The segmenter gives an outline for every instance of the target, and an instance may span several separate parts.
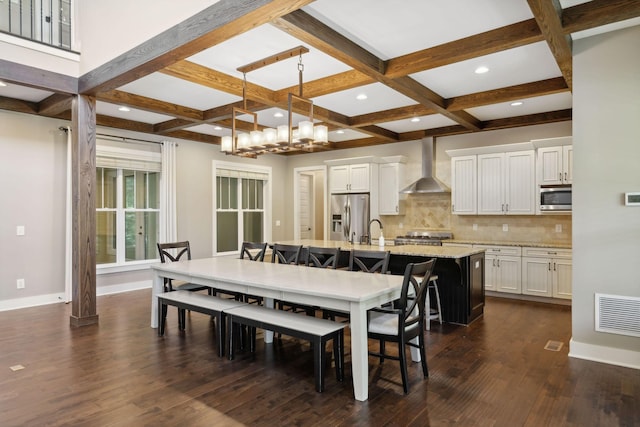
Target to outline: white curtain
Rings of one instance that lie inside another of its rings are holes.
[[[72,236],[72,172],[73,168],[72,161],[72,137],[71,128],[67,126],[66,131],[67,140],[66,195],[66,213],[65,236],[65,302],[72,302],[72,276],[73,270],[72,251],[73,247]]]
[[[162,166],[160,190],[160,231],[159,242],[173,242],[177,240],[176,198],[176,163],[177,143],[170,141],[162,141]]]

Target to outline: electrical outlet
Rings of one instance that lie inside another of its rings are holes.
[[[400,222],[399,225],[399,229],[403,229],[404,226],[402,222]]]
[[[562,231],[562,225],[560,224],[556,224],[555,227],[555,232],[557,233],[561,233]]]
[[[17,279],[17,289],[24,289],[25,287],[25,279]]]
[[[473,224],[472,227],[473,231],[477,231],[478,229],[478,224]]]
[[[503,232],[508,232],[508,224],[503,224],[502,229]]]
[[[275,223],[276,226],[280,226],[281,224],[280,220],[276,220]]]

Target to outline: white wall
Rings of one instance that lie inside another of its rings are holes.
[[[573,356],[599,360],[610,360],[617,357],[620,364],[625,364],[625,360],[634,359],[636,367],[640,368],[640,338],[596,332],[594,328],[594,293],[603,293],[640,297],[640,276],[637,271],[640,258],[640,208],[623,206],[623,192],[640,191],[640,134],[637,129],[640,112],[640,57],[637,50],[640,39],[640,25],[627,29],[579,40],[574,43],[573,85],[574,93],[573,122],[574,129],[573,270],[573,339],[570,352]]]
[[[81,75],[90,71],[194,15],[206,8],[218,2],[217,0],[192,0],[186,1],[164,0],[112,0],[106,1],[82,0],[79,7],[79,16],[76,22],[81,27],[77,30],[82,36],[81,45],[78,49],[82,52]]]
[[[21,299],[36,304],[41,300],[37,298],[47,294],[49,300],[55,300],[64,293],[65,213],[66,183],[66,135],[58,130],[58,126],[66,123],[30,115],[0,111],[0,304],[4,300]],[[19,225],[25,226],[25,236],[17,236],[15,228]],[[25,279],[25,288],[18,290],[15,281],[20,278]]]

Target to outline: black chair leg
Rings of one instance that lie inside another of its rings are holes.
[[[231,316],[228,316],[226,320],[227,325],[228,345],[228,359],[233,361],[235,348],[234,328],[235,329],[233,320]]]
[[[216,328],[215,330],[217,335],[218,353],[219,357],[224,357],[225,333],[225,315],[221,312],[215,316]]]
[[[338,381],[342,382],[344,379],[344,334],[342,329],[337,334],[333,339],[334,356],[336,371],[336,376]]]
[[[406,362],[405,344],[401,342],[398,343],[399,349],[399,359],[401,371],[404,394],[408,394],[409,389],[408,382],[408,376]]]
[[[384,340],[380,340],[379,342],[380,352],[380,359],[379,357],[380,364],[384,363],[385,358],[384,355],[386,354],[385,349],[385,342]]]
[[[425,353],[425,346],[424,335],[421,333],[419,337],[419,354],[420,354],[423,373],[424,378],[428,378],[429,374],[428,371],[428,367]],[[420,329],[423,330],[425,329]]]
[[[167,305],[161,303],[159,322],[158,334],[159,336],[163,336],[164,334],[166,323]]]

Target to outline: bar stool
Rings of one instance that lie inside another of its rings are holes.
[[[438,275],[432,274],[429,279],[427,288],[425,306],[426,310],[426,330],[430,330],[430,321],[437,318],[442,325],[442,319],[441,306],[439,294],[437,281],[438,279]],[[432,289],[434,291],[436,299],[437,311],[431,308],[430,299]]]

